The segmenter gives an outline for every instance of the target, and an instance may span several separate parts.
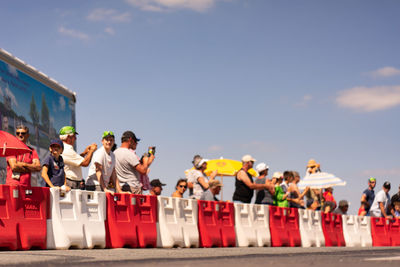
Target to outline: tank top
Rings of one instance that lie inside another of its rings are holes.
[[[235,191],[233,195],[233,200],[240,201],[244,203],[250,203],[253,196],[254,190],[249,188],[245,183],[239,180],[238,179],[236,175],[235,186]],[[247,172],[246,173],[247,175],[251,181],[252,183],[253,181],[253,179],[251,175]],[[240,171],[244,171],[242,168],[238,173],[238,175]]]

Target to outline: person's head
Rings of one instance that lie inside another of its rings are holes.
[[[199,155],[195,155],[193,158],[192,163],[195,168],[196,166],[195,162],[198,162],[200,158],[201,159],[203,158]]]
[[[21,124],[16,127],[16,137],[21,141],[24,143],[26,143],[29,137],[29,128],[26,126]]]
[[[400,202],[395,202],[394,205],[395,212],[396,211],[400,212]]]
[[[222,184],[219,180],[214,179],[209,182],[209,186],[210,190],[213,194],[214,195],[218,195],[220,192],[223,185]]]
[[[78,135],[78,134],[73,126],[65,126],[61,128],[59,132],[59,138],[64,142],[70,145],[74,145],[76,141],[76,135]]]
[[[300,181],[300,176],[299,172],[295,171],[292,171],[294,179],[294,182],[297,183]]]
[[[258,163],[256,167],[256,171],[258,172],[260,176],[267,176],[268,174],[269,166],[264,163]]]
[[[167,184],[163,184],[159,179],[155,179],[151,181],[150,184],[152,186],[151,193],[152,191],[154,195],[160,195],[163,189],[162,187],[166,185]]]
[[[198,170],[204,172],[205,169],[206,171],[207,165],[207,161],[209,160],[205,159],[204,159],[200,157],[194,160],[194,167]]]
[[[291,171],[285,171],[283,174],[283,175],[285,182],[290,183],[292,182],[294,177],[293,176],[293,172]]]
[[[390,191],[391,187],[391,186],[390,182],[386,181],[385,181],[383,185],[383,190],[387,193]]]
[[[137,145],[140,140],[141,139],[137,138],[135,134],[131,131],[126,131],[122,134],[121,141],[121,146],[125,146],[131,149],[136,150]]]
[[[254,163],[257,160],[255,159],[250,155],[244,155],[242,158],[242,160],[243,168],[247,170],[253,167]]]
[[[104,131],[102,137],[102,143],[103,145],[105,150],[109,153],[112,149],[115,143],[115,137],[113,132],[111,131]]]
[[[280,172],[274,172],[274,173],[272,177],[272,181],[274,184],[278,184],[282,183],[283,179],[283,174]]]
[[[54,139],[53,141],[52,139],[49,148],[49,150],[52,156],[56,158],[57,159],[59,158],[60,154],[62,154],[64,147],[64,146],[63,142],[59,139]]]
[[[307,167],[309,173],[313,173],[317,172],[318,168],[319,170],[320,164],[317,163],[314,159],[310,159],[308,162]]]
[[[176,185],[176,189],[179,193],[183,194],[186,191],[187,187],[187,180],[182,178],[178,180]]]
[[[338,208],[339,206],[339,210],[340,208],[344,214],[346,214],[348,210],[349,206],[349,204],[347,200],[340,200],[339,203]]]
[[[327,187],[329,188],[325,188],[325,192],[329,192],[332,193],[333,191],[333,187]]]
[[[368,184],[370,189],[374,189],[376,185],[376,178],[372,177],[371,176],[368,180]]]

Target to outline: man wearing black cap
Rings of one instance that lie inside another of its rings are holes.
[[[141,140],[131,131],[127,131],[122,134],[121,140],[121,146],[114,151],[116,162],[115,168],[116,172],[122,191],[129,192],[135,194],[142,194],[142,186],[140,179],[140,175],[146,175],[150,166],[154,159],[154,149],[149,149],[149,153],[145,154],[141,160],[140,160],[135,151],[138,143]]]
[[[387,214],[387,212],[386,211],[390,204],[390,197],[388,193],[389,192],[391,187],[390,182],[386,181],[387,182],[384,182],[382,190],[377,193],[371,206],[370,211],[370,215],[374,217],[380,217],[391,218],[391,216]]]
[[[162,186],[166,186],[166,184],[163,184],[159,179],[155,179],[150,182],[151,187],[152,187],[150,191],[150,195],[157,196],[161,195],[162,190],[163,190]]]

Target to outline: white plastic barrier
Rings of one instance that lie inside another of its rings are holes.
[[[47,220],[47,249],[67,249],[71,247],[78,248],[105,248],[106,243],[105,238],[106,200],[106,196],[104,192],[96,192],[77,190],[72,190],[67,193],[61,193],[58,188],[50,188],[50,219]]]
[[[342,215],[343,227],[343,232],[347,248],[348,247],[372,247],[371,224],[370,217],[366,216],[346,215]]]
[[[269,212],[268,205],[246,204],[234,203],[235,211],[235,227],[237,246],[242,247],[256,246],[260,247],[265,246],[271,246],[271,239],[269,227]]]
[[[158,211],[157,234],[157,246],[166,248],[177,247],[199,247],[198,217],[198,211],[197,200],[191,199],[186,199],[167,197],[158,196]]]
[[[324,235],[322,230],[321,217],[321,213],[318,211],[308,210],[302,209],[298,209],[299,215],[299,224],[302,246],[303,247],[318,247],[325,246],[325,240]]]

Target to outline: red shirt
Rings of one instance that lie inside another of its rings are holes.
[[[325,191],[323,194],[323,196],[326,202],[334,202],[336,205],[336,202],[331,192]]]
[[[16,185],[31,186],[31,172],[19,173],[14,172],[14,176],[16,174],[20,176],[19,179],[16,179],[12,178],[12,171],[9,164],[9,160],[12,159],[16,159],[17,162],[33,163],[34,158],[35,159],[39,160],[39,158],[37,152],[33,148],[29,147],[32,151],[21,155],[15,156],[10,156],[6,158],[7,160],[7,171],[6,184],[11,185]]]

